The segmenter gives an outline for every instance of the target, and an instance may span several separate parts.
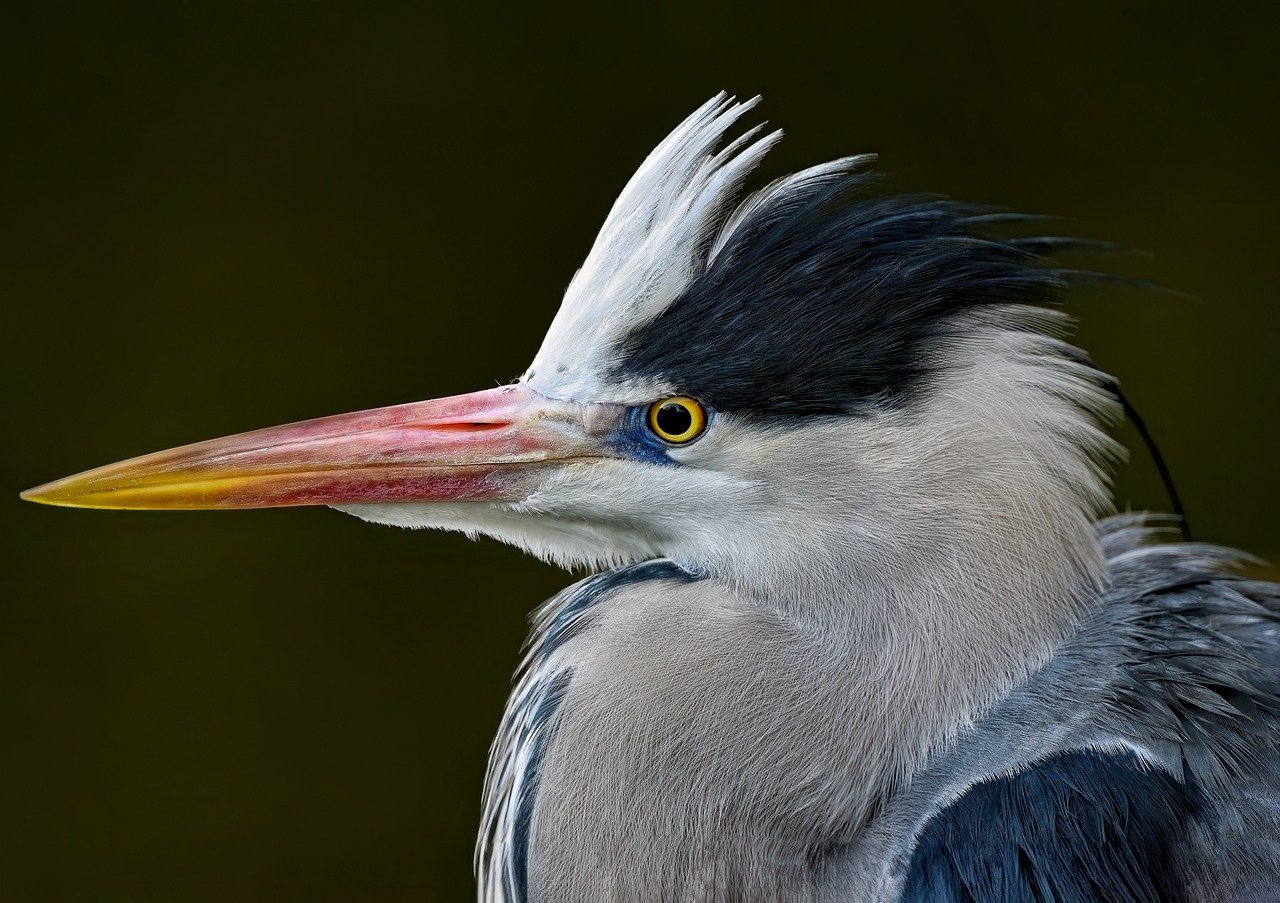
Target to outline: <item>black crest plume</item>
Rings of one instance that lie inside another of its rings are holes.
[[[1011,217],[988,208],[920,195],[876,196],[867,194],[874,175],[842,172],[804,182],[749,211],[733,228],[704,269],[673,304],[627,337],[618,370],[662,378],[720,410],[769,417],[847,414],[869,406],[904,404],[934,368],[944,341],[956,326],[957,315],[978,307],[1057,302],[1066,286],[1064,272],[1046,267],[1035,253],[1046,239],[1001,239],[990,234],[994,223]]]

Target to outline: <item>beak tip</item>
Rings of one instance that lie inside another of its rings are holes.
[[[45,484],[20,492],[18,497],[24,501],[40,504],[58,504],[53,492],[51,492],[52,484]]]
[[[67,492],[63,484],[67,481],[54,481],[20,492],[18,496],[21,500],[38,504],[60,507],[81,507],[77,502],[77,492]]]

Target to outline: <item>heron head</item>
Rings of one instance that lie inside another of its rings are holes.
[[[1091,366],[1053,335],[1062,323],[1052,306],[1065,286],[1063,274],[1042,264],[1035,241],[993,238],[994,211],[932,197],[876,195],[862,158],[843,159],[797,173],[740,201],[739,183],[781,135],[753,131],[725,144],[725,133],[752,105],[720,96],[695,111],[648,158],[620,195],[528,371],[515,384],[476,393],[281,426],[144,456],[41,486],[23,496],[48,504],[110,508],[240,508],[328,504],[374,522],[488,534],[562,563],[595,565],[668,555],[693,570],[726,572],[836,567],[852,559],[892,562],[857,550],[927,543],[943,558],[954,536],[1017,533],[1087,518],[1106,499],[1098,461],[1110,446],[1096,423],[1110,405]],[[1011,524],[992,523],[988,513],[1003,500]]]

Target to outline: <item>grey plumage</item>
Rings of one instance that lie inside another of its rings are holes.
[[[574,672],[571,664],[556,665],[553,660],[559,649],[589,629],[603,611],[601,607],[618,588],[652,580],[686,583],[693,578],[668,561],[655,561],[624,567],[585,579],[549,601],[537,614],[526,658],[520,669],[521,688],[511,701],[492,752],[484,799],[485,818],[477,845],[476,864],[481,883],[481,896],[499,896],[513,900],[528,900],[528,845],[541,762],[554,727],[553,720]]]
[[[818,900],[895,900],[904,892],[920,834],[973,786],[1028,771],[1069,750],[1135,751],[1140,763],[1204,794],[1203,816],[1177,826],[1176,843],[1138,866],[1158,870],[1192,900],[1255,899],[1280,876],[1280,774],[1276,757],[1280,726],[1280,677],[1276,669],[1280,587],[1232,573],[1237,554],[1210,546],[1153,544],[1145,519],[1129,514],[1100,521],[1097,537],[1107,558],[1107,589],[1049,661],[958,735],[905,785],[881,798],[867,826],[827,825],[827,837],[814,836],[811,825],[792,824],[798,842],[789,857],[754,864],[736,844],[717,850],[718,838],[687,832],[689,791],[715,796],[714,786],[687,786],[682,779],[699,752],[683,744],[710,687],[689,682],[683,710],[663,713],[672,735],[645,738],[658,747],[648,796],[623,770],[583,776],[582,769],[600,769],[584,753],[584,738],[595,734],[599,746],[624,729],[592,705],[590,716],[567,713],[567,732],[549,743],[546,781],[558,798],[544,802],[542,833],[542,861],[532,865],[535,893],[511,884],[507,899]],[[520,741],[507,732],[522,719],[521,711],[573,665],[550,666],[564,632],[589,643],[589,630],[613,617],[634,626],[635,609],[655,603],[627,590],[638,582],[676,599],[689,578],[669,564],[655,563],[588,580],[549,603],[539,615],[525,677],[539,675],[527,688],[531,695],[511,710],[491,765],[490,789],[497,789]],[[742,706],[753,711],[746,725],[802,751],[818,740],[786,709],[798,701],[769,698],[770,711],[757,710],[752,680],[742,677]],[[722,778],[739,794],[762,777],[751,770]],[[602,802],[618,807],[618,817],[601,823],[590,816]],[[809,773],[800,793],[828,792],[819,773]],[[678,856],[648,863],[663,836]],[[833,718],[829,743],[858,725]],[[625,680],[662,681],[624,669]],[[720,800],[721,814],[731,828],[729,801]],[[738,825],[740,829],[768,836],[764,826]],[[1000,899],[973,887],[973,900]],[[743,769],[751,762],[750,751],[737,751]],[[789,761],[801,770],[810,753]],[[741,644],[760,639],[744,629]],[[1060,895],[1054,899],[1100,899]]]

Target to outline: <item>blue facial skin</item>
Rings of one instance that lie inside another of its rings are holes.
[[[679,467],[679,462],[671,458],[668,453],[672,448],[685,446],[693,443],[689,442],[677,446],[666,442],[653,433],[647,422],[648,405],[629,408],[619,428],[610,438],[610,444],[621,453],[636,460]],[[715,414],[708,408],[705,409],[706,423],[704,430],[710,429]]]

